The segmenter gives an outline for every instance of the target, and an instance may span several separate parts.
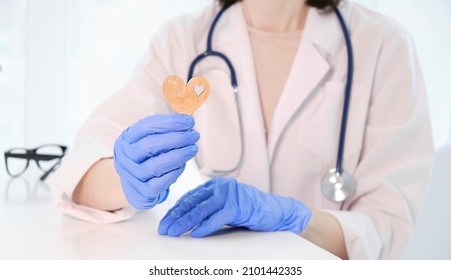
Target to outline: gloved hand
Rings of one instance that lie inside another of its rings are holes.
[[[191,116],[180,114],[169,114],[167,115],[155,115],[144,118],[123,131],[116,141],[114,147],[114,165],[120,178],[124,194],[129,204],[136,209],[148,209],[165,200],[169,192],[169,186],[174,183],[184,170],[187,161],[196,155],[198,148],[195,143],[199,140],[199,133],[193,130],[194,120]]]
[[[196,228],[190,233],[194,237],[203,237],[212,233],[225,225],[242,226],[255,231],[280,231],[289,230],[297,234],[305,229],[311,216],[311,211],[303,204],[296,200],[262,192],[254,187],[238,183],[235,179],[216,178],[187,193],[171,208],[160,222],[158,232],[163,235],[179,236],[190,230]]]

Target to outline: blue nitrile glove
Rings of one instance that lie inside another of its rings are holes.
[[[187,193],[169,210],[160,223],[158,231],[161,235],[179,236],[194,228],[190,235],[194,237],[203,237],[220,229],[225,225],[242,226],[254,231],[282,231],[287,230],[298,233],[304,230],[311,216],[311,211],[303,204],[296,200],[263,192],[254,187],[239,183],[235,179],[215,178]]]
[[[165,200],[169,192],[169,186],[174,183],[184,170],[186,162],[195,156],[198,150],[196,143],[200,137],[198,132],[193,130],[194,120],[191,116],[180,114],[169,114],[167,115],[155,115],[144,118],[123,131],[116,141],[114,147],[114,165],[120,178],[124,194],[129,204],[136,209],[148,209]]]

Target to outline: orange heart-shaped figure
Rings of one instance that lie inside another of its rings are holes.
[[[191,115],[205,102],[209,95],[210,88],[208,80],[203,77],[194,77],[190,79],[186,87],[185,86],[183,81],[180,77],[176,76],[168,76],[164,81],[162,87],[163,95],[167,102],[179,113]]]

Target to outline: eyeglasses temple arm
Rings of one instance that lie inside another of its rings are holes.
[[[50,173],[54,171],[61,162],[61,160],[58,161],[47,171],[40,177],[40,180],[43,181],[48,177]]]

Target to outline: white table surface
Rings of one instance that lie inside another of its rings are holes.
[[[337,259],[337,257],[300,237],[290,232],[279,232],[267,233],[253,232],[242,229],[227,229],[213,236],[197,239],[191,238],[188,234],[178,238],[160,236],[157,232],[158,222],[165,213],[176,201],[176,196],[170,196],[166,202],[153,209],[138,214],[128,221],[112,224],[95,224],[86,222],[64,215],[54,206],[48,184],[38,180],[39,174],[31,174],[21,178],[10,178],[5,175],[0,175],[0,259],[182,259],[212,259],[275,259]]]

